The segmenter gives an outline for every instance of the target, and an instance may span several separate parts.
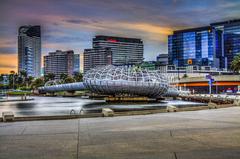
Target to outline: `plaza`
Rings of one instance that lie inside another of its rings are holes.
[[[166,113],[147,115],[127,116],[103,118],[91,118],[67,120],[34,121],[16,122],[0,123],[0,158],[5,159],[26,159],[35,158],[54,159],[77,158],[92,159],[97,158],[108,159],[132,158],[171,159],[238,159],[240,156],[240,107],[232,107],[230,108],[184,112]]]

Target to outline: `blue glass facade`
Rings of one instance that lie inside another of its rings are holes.
[[[226,62],[227,68],[230,68],[232,62],[235,55],[240,54],[240,25],[237,26],[226,26],[224,30],[224,51],[226,59],[225,64]]]
[[[168,46],[169,60],[169,64],[179,66],[197,65],[200,66],[210,66],[213,68],[218,68],[223,69],[225,68],[230,69],[231,63],[235,56],[240,53],[240,20],[232,20],[224,22],[217,23],[213,23],[209,26],[205,27],[189,29],[184,30],[174,31],[174,33],[168,37]]]
[[[169,63],[169,64],[179,66],[195,65],[206,66],[212,66],[213,64],[213,34],[210,28],[208,27],[202,27],[204,28],[199,28],[180,31],[177,31],[173,33],[175,34],[169,36],[168,41]]]

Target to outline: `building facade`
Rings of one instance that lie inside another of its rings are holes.
[[[218,51],[221,58],[220,61],[220,67],[230,69],[231,65],[231,63],[236,55],[240,54],[240,19],[238,20],[233,20],[222,22],[216,23],[212,23],[211,25],[213,29],[216,33],[216,51]]]
[[[36,77],[40,77],[41,75],[41,31],[40,26],[21,26],[18,31],[18,72],[24,70],[26,71],[28,76]]]
[[[143,42],[141,39],[129,38],[120,37],[104,36],[100,35],[93,38],[93,47],[94,49],[105,48],[110,48],[112,53],[112,64],[115,65],[133,65],[142,63],[143,59]]]
[[[240,51],[240,20],[233,20],[229,21],[216,23],[213,23],[208,26],[204,27],[174,31],[172,35],[169,35],[168,40],[169,65],[175,65],[179,67],[183,67],[191,65],[204,66],[208,66],[219,69],[230,69],[231,63],[233,59]]]
[[[169,59],[169,63],[170,65],[183,66],[193,65],[208,66],[214,66],[213,59],[213,35],[212,31],[210,27],[203,27],[199,28],[189,29],[184,30],[174,31],[173,35],[168,36]]]
[[[52,73],[55,75],[55,79],[60,79],[61,74],[66,74],[70,76],[74,75],[73,74],[74,68],[74,53],[72,50],[66,51],[56,50],[56,52],[50,52],[48,55],[44,56],[44,73],[45,75],[51,73]]]
[[[9,83],[9,74],[1,74],[0,76],[2,76],[2,80],[0,80],[0,84],[4,85],[8,85]]]
[[[163,65],[164,66],[168,65],[168,54],[159,54],[156,59],[158,65]]]
[[[112,52],[110,48],[95,48],[91,49],[85,49],[84,52],[83,56],[84,60],[83,59],[84,67],[83,66],[84,73],[88,71],[92,68],[94,68],[100,66],[111,65],[112,63]]]
[[[73,72],[75,73],[75,72],[79,73],[80,71],[80,54],[74,54],[74,68]]]

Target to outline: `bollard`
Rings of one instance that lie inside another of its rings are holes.
[[[114,111],[112,109],[108,108],[102,108],[102,113],[103,117],[115,116],[114,115]]]
[[[216,103],[210,102],[208,104],[209,109],[217,109],[218,107],[218,105]]]
[[[70,115],[75,115],[76,113],[74,109],[73,108],[70,112]]]
[[[177,107],[170,105],[168,107],[167,105],[166,111],[169,112],[177,112]]]
[[[79,115],[80,113],[80,115],[84,115],[85,114],[83,109],[80,109]]]
[[[13,112],[9,111],[7,112],[2,112],[3,122],[12,121],[14,121],[14,116]]]
[[[240,106],[240,99],[235,99],[233,105],[236,106]]]

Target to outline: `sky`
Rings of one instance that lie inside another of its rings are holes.
[[[157,55],[161,53],[167,53],[167,37],[175,30],[209,25],[210,23],[233,19],[240,19],[240,0],[151,0],[0,0],[0,73],[8,73],[12,70],[17,71],[17,30],[22,25],[41,25],[42,37],[42,55],[46,55],[49,52],[57,50],[74,50],[75,53],[82,53],[84,49],[92,47],[92,38],[96,35],[120,36],[136,38],[141,38],[144,43],[144,57],[146,61],[151,60],[155,60]]]

